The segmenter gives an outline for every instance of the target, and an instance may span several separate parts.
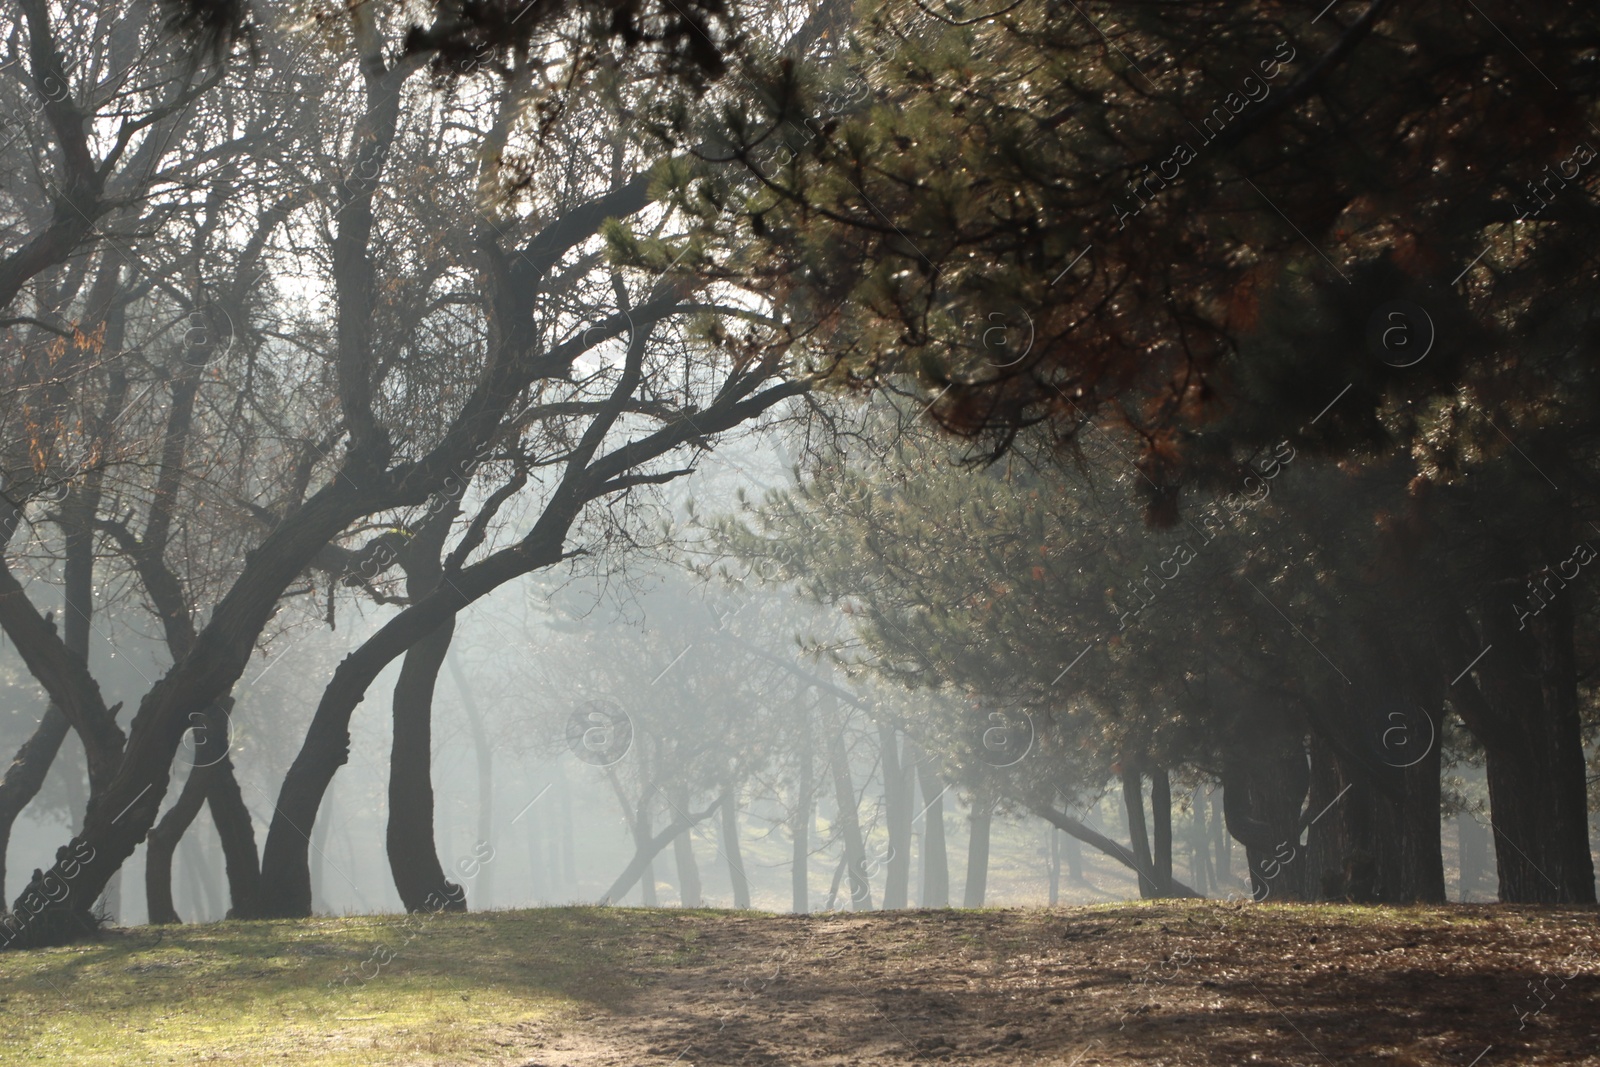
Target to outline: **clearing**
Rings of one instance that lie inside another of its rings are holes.
[[[544,1067],[946,1063],[1077,1067],[1130,1064],[1498,1067],[1505,1064],[1600,1065],[1600,913],[1596,909],[1475,905],[1419,908],[1164,902],[1047,909],[792,915],[573,907],[449,916],[392,916],[114,930],[96,944],[0,956],[0,1063],[120,1064],[128,1063],[509,1064]]]

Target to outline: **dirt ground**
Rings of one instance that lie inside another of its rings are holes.
[[[503,1048],[531,1051],[525,1067],[599,1067],[603,1065],[869,1065],[925,1062],[1024,1065],[1416,1065],[1487,1067],[1510,1064],[1600,1065],[1600,910],[1479,906],[1394,910],[1348,907],[1200,903],[1037,910],[801,916],[687,915],[642,932],[629,968],[638,989],[614,1008],[502,1035]]]

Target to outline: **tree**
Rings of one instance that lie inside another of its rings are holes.
[[[1441,502],[1413,493],[1403,522],[1432,523],[1445,500],[1504,501],[1541,522],[1482,542],[1454,610],[1437,615],[1452,647],[1437,659],[1435,694],[1472,662],[1472,683],[1451,701],[1492,755],[1502,849],[1502,888],[1508,899],[1592,901],[1572,632],[1563,606],[1520,628],[1504,594],[1572,555],[1582,517],[1595,509],[1588,478],[1594,433],[1586,294],[1596,263],[1587,112],[1597,87],[1584,68],[1595,13],[1576,4],[1537,4],[1492,22],[1477,11],[1373,3],[1289,15],[1263,4],[1093,5],[1081,12],[1049,0],[959,22],[893,2],[875,10],[858,36],[856,68],[870,91],[847,102],[804,68],[773,59],[750,70],[766,91],[745,102],[665,117],[663,126],[707,137],[708,153],[744,162],[762,190],[745,202],[746,233],[766,247],[753,268],[790,287],[839,352],[841,379],[895,386],[895,375],[915,375],[937,418],[1000,454],[1037,423],[1064,442],[1101,429],[1131,442],[1149,520],[1163,528],[1180,523],[1183,487],[1235,478],[1241,460],[1297,428],[1296,449],[1381,466],[1398,458]],[[1477,664],[1472,657],[1492,645],[1505,655]]]

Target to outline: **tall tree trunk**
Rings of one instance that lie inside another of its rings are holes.
[[[796,704],[799,727],[799,772],[795,805],[791,821],[792,856],[791,861],[791,887],[792,911],[803,914],[810,912],[809,872],[810,832],[813,824],[815,799],[813,734],[809,706],[802,700]]]
[[[919,901],[920,906],[927,908],[948,908],[950,899],[948,858],[944,821],[944,795],[946,787],[925,757],[917,761],[918,784],[921,790],[924,822],[923,841],[923,877]]]
[[[1220,893],[1234,880],[1231,869],[1232,839],[1225,826],[1225,805],[1220,794],[1222,786],[1213,788],[1209,798],[1210,816],[1210,836],[1214,859],[1213,872],[1216,890]]]
[[[1494,834],[1500,901],[1511,903],[1592,903],[1596,901],[1593,859],[1589,844],[1585,765],[1576,688],[1572,593],[1560,592],[1521,630],[1512,625],[1513,611],[1499,603],[1486,605],[1484,634],[1492,646],[1478,667],[1489,705],[1497,712],[1495,724],[1480,732],[1471,719],[1467,720],[1485,746],[1491,829]]]
[[[722,849],[728,865],[735,909],[748,910],[751,906],[751,895],[739,836],[739,810],[736,790],[730,787],[722,805],[721,836]]]
[[[975,796],[969,819],[970,830],[969,834],[963,904],[965,908],[983,907],[986,893],[992,819],[992,805],[987,796]]]
[[[692,830],[686,829],[673,840],[674,857],[678,878],[680,906],[687,908],[699,908],[703,906],[703,888],[697,862],[693,851]],[[680,785],[671,789],[676,811],[687,812],[689,803],[687,787]]]
[[[1125,764],[1121,774],[1122,796],[1131,850],[1135,859],[1138,876],[1138,887],[1141,899],[1152,899],[1162,895],[1159,891],[1146,823],[1143,798],[1142,775],[1133,764]]]
[[[481,846],[492,842],[494,834],[494,798],[493,749],[490,743],[483,716],[453,649],[447,653],[447,662],[452,679],[465,711],[473,740],[477,772],[477,796],[478,802],[477,845]],[[494,864],[486,864],[481,867],[477,885],[480,907],[490,907],[494,899]]]
[[[883,903],[884,909],[905,909],[908,905],[911,852],[911,830],[914,783],[911,773],[901,756],[897,731],[891,723],[882,720],[878,724],[889,852],[885,868]]]
[[[829,758],[841,835],[843,839],[852,906],[856,910],[874,910],[856,797],[849,767],[844,725],[837,713],[837,698],[829,691],[819,690],[823,721],[830,735]]]
[[[396,889],[407,912],[435,911],[434,901],[446,900],[445,911],[466,911],[465,889],[446,878],[436,847],[434,820],[435,797],[431,781],[431,722],[437,676],[448,651],[454,628],[452,619],[413,645],[405,654],[393,696],[393,732],[388,789],[387,853]]]
[[[207,792],[208,806],[221,843],[230,897],[229,918],[247,918],[256,916],[259,897],[260,865],[251,816],[242,796],[230,757],[225,751],[212,770]],[[230,708],[233,698],[226,698]]]
[[[1151,815],[1153,822],[1153,871],[1158,895],[1163,898],[1171,896],[1172,874],[1172,805],[1169,772],[1164,768],[1155,768],[1151,773]]]

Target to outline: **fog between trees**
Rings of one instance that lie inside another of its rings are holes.
[[[0,454],[5,777],[0,786],[7,944],[23,948],[89,936],[97,924],[596,901],[810,910],[1204,895],[1258,899],[1594,901],[1594,372],[1586,284],[1595,272],[1584,129],[1588,14],[1558,3],[1521,14],[1535,68],[1572,69],[1571,107],[1538,109],[1495,35],[1471,22],[1370,7],[1326,24],[1204,3],[1139,15],[1113,41],[1048,1],[976,21],[899,5],[244,5],[21,2],[5,14]],[[1482,171],[1488,159],[1539,179],[1537,212]],[[1188,113],[1206,115],[1186,154],[1172,140]]]

